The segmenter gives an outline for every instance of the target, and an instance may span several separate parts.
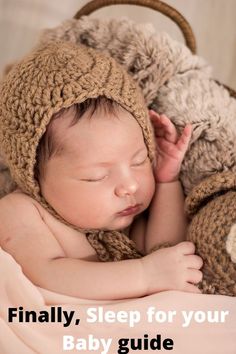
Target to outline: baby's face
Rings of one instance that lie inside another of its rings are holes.
[[[44,197],[51,206],[68,222],[78,227],[83,228],[109,230],[120,230],[131,224],[135,216],[147,208],[154,194],[155,184],[152,168],[144,141],[141,128],[133,116],[121,108],[115,117],[96,111],[91,119],[84,115],[77,124],[69,127],[69,119],[60,119],[56,122],[57,126],[56,131],[57,137],[63,144],[63,152],[59,155],[51,158],[47,163],[45,170],[45,176],[41,183],[41,190]],[[135,208],[125,209],[135,206]]]

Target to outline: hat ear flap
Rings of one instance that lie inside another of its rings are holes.
[[[217,173],[205,179],[192,190],[186,199],[185,204],[185,211],[187,215],[190,219],[203,207],[211,200],[220,195],[222,195],[231,190],[236,190],[236,175],[228,170],[227,172]]]

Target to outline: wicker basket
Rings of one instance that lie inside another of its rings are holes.
[[[146,7],[157,11],[163,14],[175,22],[180,29],[184,37],[186,44],[193,54],[196,54],[196,42],[194,34],[192,29],[190,25],[186,19],[175,9],[169,5],[159,0],[92,0],[84,6],[78,11],[74,17],[75,19],[79,19],[81,16],[88,15],[97,10],[103,7],[114,5],[123,5],[127,4],[130,5],[134,5]],[[229,87],[223,84],[223,86],[227,89],[232,97],[236,98],[236,91]],[[216,82],[221,85],[222,84],[217,81]]]

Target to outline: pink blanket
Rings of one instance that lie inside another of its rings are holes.
[[[93,301],[69,297],[47,291],[33,285],[23,274],[20,267],[9,254],[0,249],[0,354],[25,354],[40,353],[44,354],[65,353],[94,353],[111,354],[168,352],[178,354],[236,354],[236,298],[221,296],[191,294],[173,291],[165,292],[137,299],[117,301]]]

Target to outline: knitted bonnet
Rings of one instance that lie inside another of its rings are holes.
[[[134,81],[116,61],[110,57],[85,46],[62,42],[48,43],[36,48],[12,69],[2,82],[0,86],[0,149],[8,165],[14,180],[23,191],[38,201],[51,213],[63,222],[86,234],[88,240],[96,251],[100,260],[105,261],[117,260],[141,257],[140,253],[136,249],[134,244],[122,231],[82,230],[69,224],[59,216],[46,201],[40,193],[40,187],[34,173],[37,147],[53,115],[61,110],[75,104],[84,102],[87,98],[96,98],[100,96],[104,96],[116,102],[132,114],[142,129],[144,140],[148,150],[150,160],[153,161],[155,154],[153,132],[144,100],[140,90]]]

